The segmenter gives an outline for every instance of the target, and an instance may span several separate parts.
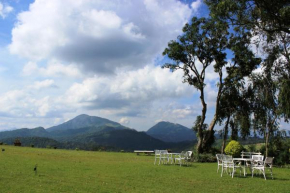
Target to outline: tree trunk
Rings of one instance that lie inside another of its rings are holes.
[[[224,130],[223,141],[221,151],[222,155],[224,152],[224,151],[226,143],[228,132],[228,126],[230,119],[230,115],[228,115],[228,116]]]
[[[203,141],[204,137],[203,134],[204,122],[206,117],[207,105],[205,102],[204,97],[204,89],[202,89],[204,88],[200,89],[201,93],[200,98],[203,108],[202,109],[201,121],[199,126],[198,129],[198,141],[197,145],[196,149],[197,147],[197,152],[198,154],[203,153],[204,149],[203,148]]]
[[[268,146],[269,140],[269,132],[266,132],[265,139],[265,149],[266,153],[265,151],[265,156],[268,157],[268,148],[269,144]]]
[[[223,85],[222,78],[222,71],[220,68],[219,75],[219,85],[218,92],[216,100],[215,109],[215,113],[213,118],[209,126],[202,144],[203,145],[203,149],[208,148],[206,147],[211,144],[208,144],[213,141],[214,135],[214,128],[217,121],[218,120],[220,99],[222,94]]]

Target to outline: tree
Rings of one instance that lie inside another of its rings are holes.
[[[265,70],[271,71],[271,76],[274,76],[278,80],[279,84],[277,85],[278,89],[278,99],[280,112],[287,122],[290,117],[290,93],[288,90],[290,83],[290,4],[290,0],[241,0],[237,1],[233,0],[205,0],[210,9],[210,13],[211,17],[220,19],[236,28],[244,28],[251,32],[252,39],[252,43],[256,45],[256,47],[262,49],[264,61],[262,64]]]
[[[223,144],[222,142],[221,152],[223,153],[224,151],[228,135],[229,128],[231,128],[231,140],[238,140],[238,130],[243,138],[244,138],[250,134],[250,130],[251,100],[252,93],[250,89],[247,89],[244,85],[244,81],[240,81],[240,84],[234,84],[227,86],[221,98],[220,104],[220,108],[219,119],[220,124],[225,120],[225,124],[222,132]]]
[[[280,117],[279,115],[279,111],[277,99],[277,84],[272,78],[269,73],[267,77],[264,73],[263,75],[254,75],[251,77],[252,81],[252,89],[254,93],[253,107],[254,123],[254,129],[260,132],[264,136],[265,140],[266,156],[268,156],[269,145],[270,137],[274,135],[278,128],[278,121]]]
[[[208,150],[214,140],[214,128],[218,120],[220,111],[220,101],[226,87],[234,84],[238,84],[244,77],[249,75],[256,67],[260,62],[260,58],[255,58],[252,52],[247,48],[250,43],[249,34],[242,29],[236,29],[235,32],[239,31],[237,36],[233,33],[229,33],[229,27],[227,23],[217,19],[209,18],[208,19],[202,18],[199,19],[194,17],[190,24],[186,24],[183,29],[183,34],[178,37],[178,41],[170,41],[163,54],[168,56],[174,63],[164,65],[163,67],[173,70],[183,70],[184,74],[184,82],[195,87],[199,91],[202,108],[201,115],[197,117],[194,128],[196,130],[198,139],[197,150],[198,154]],[[219,77],[217,85],[217,91],[215,108],[215,112],[212,120],[209,126],[206,127],[205,121],[207,110],[207,104],[205,100],[205,83],[206,71],[211,64]],[[233,50],[234,56],[230,62],[227,61],[227,49]],[[223,73],[225,69],[228,75],[229,76],[224,77]]]

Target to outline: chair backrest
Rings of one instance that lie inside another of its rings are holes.
[[[233,161],[233,159],[231,155],[223,155],[222,160],[225,161]]]
[[[252,158],[252,155],[261,155],[261,153],[253,152],[241,152],[241,157],[244,158]]]
[[[163,156],[168,156],[168,150],[160,150],[160,154],[161,158]]]
[[[162,150],[155,150],[155,156],[159,156],[161,152],[160,151]]]
[[[266,157],[264,163],[265,168],[267,166],[272,167],[273,163],[273,161],[274,157]]]
[[[191,151],[186,151],[188,152],[188,156],[191,158],[193,154],[193,152]]]
[[[216,154],[217,162],[220,163],[221,163],[223,158],[224,154]]]
[[[222,160],[224,155],[225,154],[216,154],[217,161],[218,160]]]
[[[252,155],[252,159],[255,161],[263,161],[264,157],[263,155]]]

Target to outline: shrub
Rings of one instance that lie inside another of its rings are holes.
[[[216,157],[211,154],[199,154],[198,157],[198,162],[216,162]]]
[[[238,142],[234,140],[232,140],[232,142],[231,140],[227,146],[226,145],[225,152],[226,154],[231,155],[234,157],[239,157],[241,153],[242,149],[243,151],[243,146]]]
[[[249,147],[247,148],[249,152],[256,152],[257,151],[256,146],[255,144],[251,144],[247,146]]]
[[[208,153],[198,154],[198,153],[194,151],[193,153],[192,160],[195,162],[216,162],[216,157],[210,153]]]

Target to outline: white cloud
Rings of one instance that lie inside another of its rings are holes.
[[[130,121],[128,117],[122,117],[119,121],[119,123],[125,125],[129,125],[130,123]]]
[[[0,15],[4,20],[8,14],[13,11],[13,7],[12,7],[8,5],[2,4],[0,1]]]
[[[189,6],[176,0],[143,0],[137,1],[133,0],[105,1],[81,0],[76,1],[72,0],[38,0],[31,4],[29,10],[21,13],[18,16],[17,22],[12,31],[12,42],[9,47],[11,53],[25,57],[33,61],[46,60],[51,58],[55,58],[62,63],[73,63],[82,67],[83,70],[98,73],[112,73],[121,68],[132,69],[138,69],[153,61],[156,56],[161,54],[163,50],[171,39],[175,39],[181,32],[182,27],[190,18],[192,11]]]
[[[136,111],[140,111],[136,107],[146,106],[152,101],[170,98],[188,97],[192,95],[194,91],[194,89],[187,85],[182,83],[182,71],[172,73],[167,69],[162,69],[158,67],[147,66],[137,71],[127,71],[121,72],[115,76],[110,77],[110,76],[103,77],[95,76],[94,77],[85,79],[82,83],[75,83],[67,92],[63,100],[73,104],[80,104],[92,108],[108,108],[117,109],[130,107]]]
[[[34,82],[34,84],[30,86],[28,87],[32,89],[38,90],[46,88],[56,88],[57,86],[55,84],[54,80],[50,79],[45,79],[47,80],[39,81]]]
[[[41,117],[48,116],[48,113],[50,109],[58,109],[57,106],[50,97],[45,97],[38,99],[33,97],[33,94],[28,92],[29,91],[21,90],[12,90],[2,95],[0,99],[1,110],[0,112],[1,116],[12,117]]]
[[[37,63],[31,61],[26,64],[25,65],[23,68],[23,75],[25,76],[29,76],[37,74],[42,76],[49,77],[63,76],[72,77],[80,77],[84,76],[82,74],[76,65],[74,64],[65,65],[56,60],[51,60],[47,65],[47,67],[38,67]]]
[[[192,1],[191,8],[195,11],[193,12],[197,12],[201,6],[202,4],[202,0],[197,0],[193,2]]]

